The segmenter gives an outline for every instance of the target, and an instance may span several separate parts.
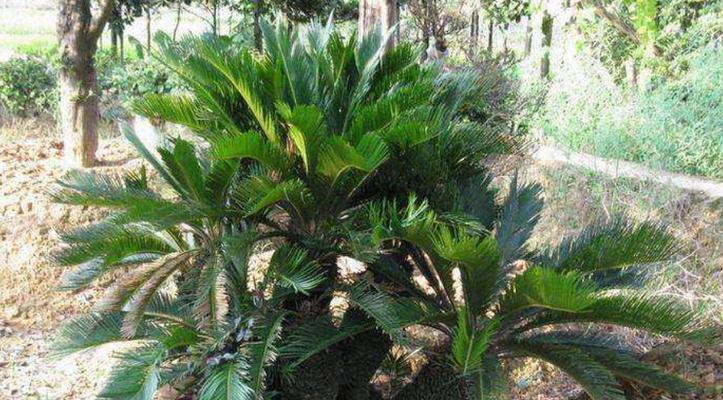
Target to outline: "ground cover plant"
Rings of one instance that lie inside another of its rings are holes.
[[[55,350],[63,355],[112,342],[127,342],[100,398],[152,399],[161,388],[172,389],[178,397],[209,399],[359,399],[379,397],[368,385],[393,343],[410,343],[405,328],[421,324],[447,335],[450,344],[428,351],[429,364],[396,397],[406,399],[497,398],[505,384],[498,367],[502,358],[536,357],[556,365],[575,379],[595,399],[624,399],[620,379],[679,393],[692,389],[688,383],[640,361],[611,335],[586,328],[589,323],[609,323],[704,343],[719,341],[718,329],[672,300],[658,298],[636,288],[648,269],[676,253],[676,242],[662,226],[619,219],[594,225],[552,249],[527,247],[542,205],[540,187],[512,184],[501,202],[489,186],[490,176],[482,161],[489,155],[516,152],[521,146],[517,138],[465,117],[465,106],[479,76],[473,72],[448,72],[418,63],[421,51],[406,43],[387,49],[386,36],[377,31],[360,40],[342,37],[330,24],[289,27],[282,20],[264,25],[265,49],[263,55],[237,48],[230,40],[212,38],[186,40],[182,46],[161,36],[159,57],[190,89],[184,94],[150,94],[134,103],[133,110],[151,119],[183,125],[196,135],[193,140],[174,138],[158,149],[150,149],[128,128],[125,133],[150,166],[119,177],[77,171],[61,181],[53,196],[63,203],[111,208],[106,219],[64,235],[67,246],[56,255],[59,264],[72,267],[62,286],[77,291],[98,280],[110,286],[91,314],[75,319],[61,331]],[[351,276],[339,268],[344,257],[362,261],[365,270]],[[346,299],[346,312],[335,318],[330,304],[335,297]],[[250,261],[265,248],[274,251],[267,264],[255,265]]]

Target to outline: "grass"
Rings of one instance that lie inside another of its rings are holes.
[[[626,89],[606,83],[604,77],[592,70],[567,70],[560,73],[550,86],[547,103],[541,117],[536,123],[543,136],[575,151],[580,151],[604,157],[639,162],[651,167],[682,173],[723,179],[723,110],[723,59],[716,48],[700,52],[691,62],[690,70],[676,82],[662,83],[650,90],[643,92],[633,89]]]
[[[650,220],[659,221],[667,225],[683,244],[684,250],[678,258],[662,268],[653,280],[652,289],[661,295],[678,297],[689,304],[691,308],[700,310],[716,320],[723,321],[723,239],[723,198],[715,201],[694,194],[662,185],[631,179],[610,179],[589,171],[566,166],[536,166],[527,173],[533,173],[545,188],[546,206],[544,217],[538,231],[543,241],[556,241],[565,233],[572,232],[599,218],[608,218],[612,215],[624,213],[637,220]]]

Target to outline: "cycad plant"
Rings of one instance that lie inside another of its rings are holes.
[[[274,26],[264,24],[266,50],[261,54],[239,49],[227,39],[188,39],[181,45],[160,37],[160,59],[185,82],[187,93],[148,96],[135,103],[135,111],[150,118],[182,125],[195,135],[194,139],[171,138],[159,149],[149,149],[128,129],[124,132],[159,179],[150,180],[144,169],[115,177],[76,172],[62,181],[53,195],[60,202],[113,209],[106,219],[63,236],[68,245],[56,255],[60,265],[77,266],[65,276],[63,287],[78,291],[96,282],[110,286],[92,313],[65,326],[56,345],[61,355],[117,341],[134,343],[118,355],[118,362],[100,398],[151,400],[160,387],[174,388],[176,395],[210,399],[363,399],[373,395],[368,384],[393,342],[410,343],[404,329],[415,324],[437,328],[451,338],[452,369],[438,369],[459,382],[462,395],[480,399],[497,380],[490,366],[510,355],[531,355],[548,345],[594,352],[571,341],[591,338],[571,334],[569,343],[534,335],[541,327],[589,321],[615,322],[694,339],[708,337],[692,315],[678,310],[649,297],[632,297],[614,285],[639,275],[619,268],[665,259],[674,248],[668,235],[654,226],[614,225],[612,233],[599,228],[549,254],[527,252],[525,246],[540,207],[535,188],[513,189],[505,204],[496,206],[483,160],[489,154],[519,150],[517,141],[462,117],[462,109],[474,90],[475,75],[463,72],[449,73],[418,64],[419,51],[404,43],[385,53],[385,38],[377,31],[360,42],[344,38],[329,24],[289,29],[282,20]],[[589,355],[591,372],[572,374],[598,399],[617,394],[601,365],[614,365],[620,372],[633,358],[606,360]],[[340,273],[342,256],[363,261],[365,273]],[[333,316],[331,302],[344,297],[348,309],[338,318]],[[614,234],[635,236],[619,242],[605,239]],[[269,262],[258,261],[260,251],[272,250]],[[418,275],[426,283],[421,286],[411,278]]]
[[[441,219],[423,203],[411,204],[400,213],[407,218],[399,219],[397,210],[387,211],[388,219],[377,217],[385,211],[373,213],[373,225],[379,240],[408,242],[424,250],[426,257],[418,259],[420,267],[434,277],[429,283],[428,301],[444,304],[437,315],[425,314],[426,325],[447,336],[447,344],[431,353],[429,363],[412,384],[404,388],[395,399],[503,399],[508,386],[501,364],[505,360],[520,357],[536,358],[554,365],[578,382],[592,399],[625,399],[621,384],[627,382],[675,393],[686,393],[695,389],[691,384],[639,359],[641,355],[626,347],[624,338],[595,326],[600,324],[622,326],[655,334],[707,344],[721,342],[721,328],[702,319],[686,305],[669,298],[654,295],[644,289],[645,279],[659,263],[670,258],[678,248],[675,239],[660,225],[653,223],[631,223],[622,216],[590,225],[579,234],[564,238],[559,245],[549,249],[530,248],[528,243],[543,206],[538,185],[519,186],[514,178],[491,232],[482,232],[450,225]],[[389,298],[389,309],[398,308],[398,300]]]

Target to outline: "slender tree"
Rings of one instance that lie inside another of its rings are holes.
[[[59,0],[58,24],[57,29],[61,59],[61,65],[59,78],[60,94],[60,117],[64,143],[64,157],[67,167],[91,167],[95,162],[95,155],[98,143],[97,130],[99,119],[96,74],[94,59],[98,44],[98,40],[113,10],[114,0],[103,0],[100,4],[100,9],[93,15],[90,0]]]
[[[546,8],[543,13],[542,26],[542,43],[543,53],[541,61],[540,74],[541,78],[545,79],[549,79],[550,75],[550,52],[552,40],[553,19]]]

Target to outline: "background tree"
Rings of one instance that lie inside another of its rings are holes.
[[[397,0],[359,0],[359,12],[357,33],[360,38],[365,36],[368,32],[374,29],[378,23],[384,33],[386,32],[397,24],[399,20],[398,10],[399,11]],[[393,46],[397,40],[396,34],[389,38],[389,45]]]
[[[467,18],[461,13],[460,8],[455,6],[456,1],[438,0],[410,0],[407,4],[407,9],[411,19],[415,28],[421,31],[422,39],[426,49],[430,47],[430,38],[434,38],[435,50],[441,53],[446,53],[448,46],[447,39],[447,35],[455,34],[463,30],[467,27]]]
[[[64,156],[67,167],[89,167],[95,163],[95,155],[98,143],[97,130],[99,119],[96,73],[94,61],[99,39],[108,20],[113,12],[114,0],[103,0],[100,4],[100,8],[93,16],[90,0],[59,0],[57,32],[58,36],[61,65],[59,76],[60,106],[60,123],[64,141]]]

